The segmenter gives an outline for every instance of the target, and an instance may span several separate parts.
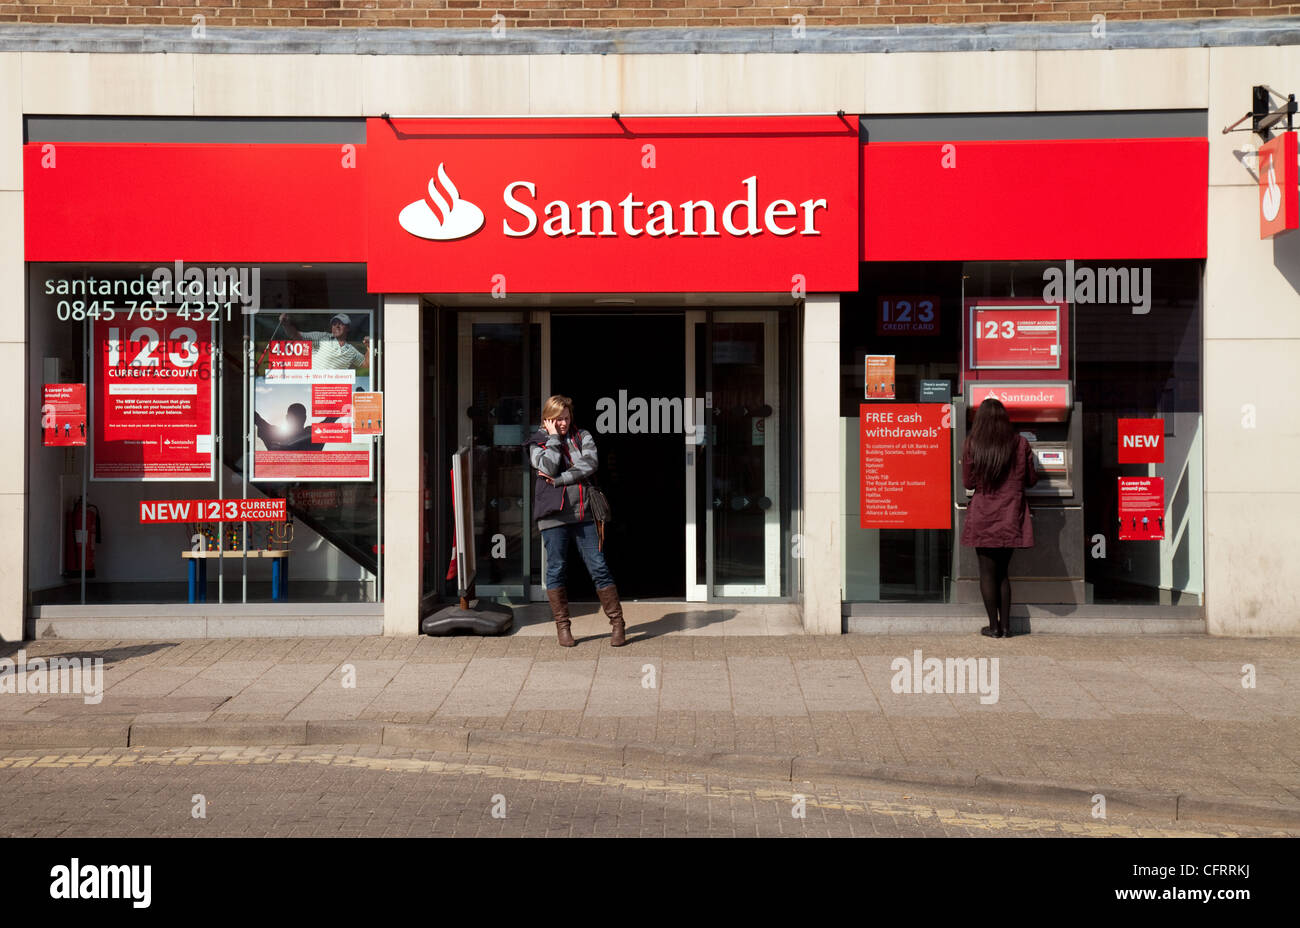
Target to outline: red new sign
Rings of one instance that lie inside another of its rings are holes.
[[[1164,421],[1160,419],[1128,419],[1118,419],[1118,463],[1164,463]]]
[[[1300,205],[1297,187],[1297,136],[1295,132],[1286,132],[1261,146],[1259,156],[1260,235],[1264,240],[1282,232],[1300,227]]]
[[[286,519],[286,505],[283,499],[238,499],[190,500],[153,500],[140,502],[140,522],[149,524],[196,522],[247,521],[282,521]]]
[[[761,291],[802,292],[857,289],[858,131],[856,120],[831,117],[670,119],[629,117],[622,119],[368,121],[368,286],[372,292],[443,292],[508,294],[512,292]]]

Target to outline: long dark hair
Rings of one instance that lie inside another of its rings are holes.
[[[973,472],[978,482],[987,487],[996,486],[1004,479],[1010,468],[1017,445],[1017,433],[1010,421],[1004,405],[998,399],[988,398],[983,401],[977,411],[967,441],[967,452],[970,456]]]

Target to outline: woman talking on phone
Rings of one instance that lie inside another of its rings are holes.
[[[611,646],[618,647],[625,645],[625,623],[617,590],[602,553],[601,538],[592,506],[589,479],[599,467],[596,446],[590,432],[572,426],[573,400],[556,394],[547,400],[542,411],[542,428],[529,441],[530,462],[535,473],[534,516],[541,532],[546,555],[546,581],[547,593],[557,627],[558,644],[563,647],[573,647],[576,643],[572,636],[566,585],[567,557],[571,540],[576,543],[611,626]]]
[[[980,631],[982,635],[998,638],[1011,637],[1009,563],[1015,548],[1031,548],[1034,544],[1032,521],[1024,490],[1038,481],[1030,444],[1014,428],[1002,403],[989,397],[980,404],[962,450],[963,486],[974,491],[961,534],[961,544],[977,549],[981,595],[990,623]]]

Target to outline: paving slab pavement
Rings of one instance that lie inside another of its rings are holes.
[[[1187,637],[1022,636],[1004,641],[975,636],[637,635],[625,649],[610,649],[606,635],[587,638],[570,650],[543,636],[135,641],[45,641],[0,645],[0,658],[16,659],[20,646],[27,658],[28,678],[53,657],[103,659],[102,700],[61,693],[0,691],[0,744],[88,745],[99,729],[112,747],[128,725],[140,735],[183,724],[220,732],[238,745],[242,725],[262,744],[286,731],[305,735],[311,722],[369,723],[374,738],[398,725],[473,730],[470,739],[512,732],[540,752],[538,736],[569,740],[568,750],[599,750],[587,742],[608,742],[618,750],[681,751],[684,766],[711,755],[762,757],[762,763],[848,762],[851,769],[947,771],[997,781],[1093,786],[1264,805],[1300,814],[1300,640]],[[919,650],[922,670],[937,658],[940,674],[913,673]]]

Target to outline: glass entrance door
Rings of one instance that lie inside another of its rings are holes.
[[[699,311],[688,321],[693,395],[704,397],[706,427],[686,449],[689,494],[688,533],[688,576],[694,578],[689,598],[779,597],[783,594],[784,525],[788,525],[790,493],[783,485],[782,468],[786,396],[782,392],[789,380],[781,377],[778,312],[774,311],[714,311],[710,328]]]
[[[797,470],[791,417],[794,360],[789,355],[791,313],[774,310],[687,310],[674,317],[662,312],[620,319],[630,330],[599,341],[619,366],[586,385],[568,385],[601,449],[601,465],[622,534],[612,539],[621,557],[661,564],[659,575],[677,574],[663,563],[665,553],[682,566],[685,582],[670,593],[646,593],[701,602],[737,598],[781,598],[791,594],[790,532]],[[456,339],[454,380],[445,381],[456,406],[448,410],[447,452],[467,443],[473,451],[474,523],[479,595],[518,601],[545,601],[541,545],[532,520],[532,475],[522,445],[537,427],[543,399],[566,388],[555,378],[550,310],[517,312],[458,312],[445,334]],[[647,540],[648,527],[683,524],[662,508],[657,518],[636,508],[645,499],[684,513],[684,546]],[[588,313],[583,326],[569,326],[567,355],[591,360],[584,339],[600,319]],[[638,345],[649,367],[675,368],[671,380],[637,380],[629,346]],[[448,465],[431,461],[426,484],[449,499]],[[644,400],[649,422],[658,417],[659,427],[636,428],[638,403]],[[649,476],[628,470],[643,459],[652,470]],[[668,353],[682,362],[667,364]],[[635,566],[624,571],[632,581]]]
[[[473,520],[476,549],[478,595],[525,602],[538,562],[539,546],[532,530],[532,474],[524,459],[523,446],[530,432],[537,427],[543,352],[543,324],[535,321],[525,328],[525,313],[463,312],[457,318],[457,441],[471,448],[473,483]],[[449,489],[445,467],[428,476]]]

